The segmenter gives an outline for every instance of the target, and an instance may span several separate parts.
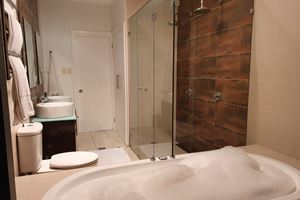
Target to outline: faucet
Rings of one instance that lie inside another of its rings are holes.
[[[46,96],[42,96],[37,98],[39,104],[40,103],[45,103],[47,101],[47,97]]]

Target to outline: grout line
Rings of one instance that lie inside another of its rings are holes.
[[[90,136],[96,150],[98,149],[98,148],[94,140],[92,133],[90,133]]]

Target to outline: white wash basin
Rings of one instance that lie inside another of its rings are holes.
[[[72,102],[72,97],[70,96],[48,96],[47,98],[47,102]]]
[[[207,199],[238,200],[242,199],[269,200],[300,200],[300,175],[299,171],[283,163],[266,157],[250,154],[233,152],[232,150],[225,149],[225,153],[220,153],[215,151],[181,155],[175,159],[171,159],[164,161],[151,162],[147,160],[136,161],[124,164],[104,167],[96,167],[85,170],[70,176],[64,179],[49,190],[43,198],[43,200],[122,200],[176,200]]]
[[[36,105],[37,117],[40,118],[59,118],[66,117],[70,116],[74,114],[74,106],[73,102],[50,102],[48,103],[40,103]]]

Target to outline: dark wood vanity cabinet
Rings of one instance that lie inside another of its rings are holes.
[[[52,155],[65,152],[76,151],[76,134],[77,130],[76,125],[76,120],[72,121],[65,121],[47,122],[43,122],[43,131],[42,135],[43,149],[43,159],[50,159]]]

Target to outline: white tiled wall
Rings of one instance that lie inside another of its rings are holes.
[[[294,0],[284,1],[276,0],[255,0],[255,8],[251,64],[250,87],[249,109],[248,120],[248,144],[259,144],[296,158],[300,160],[300,27],[299,23],[300,15],[300,0]]]

